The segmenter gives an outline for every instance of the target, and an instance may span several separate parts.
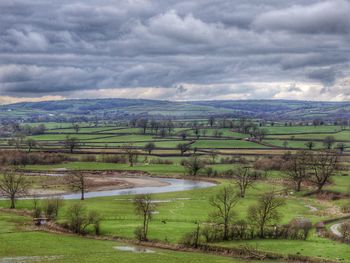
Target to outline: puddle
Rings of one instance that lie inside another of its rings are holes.
[[[112,247],[115,249],[121,251],[136,253],[155,253],[155,251],[153,250],[141,247],[127,246],[115,246],[117,247]]]
[[[19,263],[36,262],[45,262],[52,261],[63,258],[63,256],[23,256],[19,257],[10,257],[0,258],[0,263]]]

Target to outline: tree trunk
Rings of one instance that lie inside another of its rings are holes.
[[[296,192],[300,192],[301,189],[301,185],[302,181],[297,181],[295,190]]]
[[[11,204],[10,209],[14,209],[15,207],[15,198],[13,197],[11,197]]]
[[[264,227],[262,224],[260,227],[260,238],[264,238]]]

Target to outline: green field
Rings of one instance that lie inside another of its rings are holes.
[[[124,175],[147,173],[152,176],[169,177],[185,177],[188,173],[181,163],[196,151],[200,159],[205,162],[205,168],[199,172],[198,179],[206,180],[206,176],[217,176],[209,179],[215,181],[219,184],[211,188],[158,194],[152,195],[158,206],[150,224],[149,240],[174,245],[178,244],[185,234],[194,230],[198,221],[201,226],[209,221],[213,209],[209,201],[222,188],[234,182],[226,176],[228,170],[236,170],[239,162],[251,168],[263,153],[266,159],[271,156],[282,155],[289,151],[295,152],[297,148],[306,148],[305,142],[311,141],[315,142],[315,150],[324,148],[322,141],[326,136],[334,136],[337,142],[350,140],[350,130],[341,131],[341,127],[332,125],[314,126],[283,126],[279,123],[272,127],[268,124],[262,127],[268,131],[262,143],[246,140],[251,135],[236,132],[234,128],[209,127],[207,120],[198,119],[196,125],[202,124],[197,137],[190,121],[185,120],[170,133],[161,136],[148,130],[143,135],[140,128],[132,128],[115,124],[94,126],[90,123],[78,123],[82,127],[77,134],[70,123],[44,123],[49,128],[44,134],[24,137],[35,139],[40,145],[32,151],[58,151],[68,158],[56,164],[40,165],[24,165],[19,168],[28,171],[68,171],[79,170],[100,171],[101,176],[107,171],[117,171]],[[145,262],[243,262],[227,257],[219,257],[196,253],[187,253],[155,249],[155,253],[137,253],[118,251],[113,247],[126,245],[119,242],[96,240],[70,235],[52,234],[34,230],[30,218],[7,213],[0,212],[0,263],[4,258],[29,257],[28,261],[39,257],[56,262],[120,262],[139,262],[141,257]],[[323,189],[339,195],[340,200],[322,199],[315,195],[305,195],[315,189],[313,185],[303,184],[301,192],[293,192],[286,183],[286,174],[276,168],[267,172],[267,178],[258,179],[253,186],[247,190],[246,197],[241,199],[234,208],[234,222],[247,218],[248,208],[256,202],[263,193],[277,191],[280,198],[284,199],[285,205],[279,209],[281,216],[279,224],[286,224],[294,218],[301,217],[310,219],[313,224],[330,219],[336,219],[347,214],[341,212],[341,207],[347,204],[347,199],[350,189],[350,178],[347,170],[339,171]],[[57,219],[58,224],[67,221],[67,210],[70,205],[82,201],[89,210],[96,210],[103,218],[101,225],[101,235],[108,238],[115,236],[135,241],[135,229],[143,222],[135,213],[132,201],[133,196],[125,195],[95,198],[89,198],[84,201],[72,200],[65,200]],[[318,236],[314,229],[306,241],[285,239],[281,240],[261,239],[208,243],[212,245],[234,248],[247,245],[265,251],[285,255],[289,254],[336,260],[340,262],[350,262],[350,255],[348,245]],[[127,144],[133,146],[139,155],[133,167],[126,163],[112,163],[105,159],[107,154],[110,158],[114,154],[128,155],[121,146]],[[61,182],[49,185],[49,177],[42,175],[36,175],[30,178],[34,189],[54,189],[67,190],[68,186]],[[67,135],[78,138],[80,146],[71,154],[62,144]],[[33,208],[33,200],[17,200],[17,209],[29,211]],[[149,142],[154,142],[155,148],[150,155],[142,148]],[[190,148],[183,156],[177,146],[181,144],[189,144]],[[15,150],[16,145],[7,145],[8,137],[3,137],[2,145]],[[0,200],[0,208],[6,208],[10,203],[6,200]],[[211,154],[213,148],[218,152],[213,165]],[[182,132],[186,133],[186,139],[181,138]],[[18,150],[27,148],[24,143]],[[341,161],[347,166],[347,158]],[[95,158],[89,161],[89,154]],[[170,162],[167,164],[159,164],[159,162]],[[263,168],[257,172],[263,173]],[[234,191],[238,192],[237,185]],[[284,142],[288,142],[287,148]]]
[[[28,224],[30,219],[25,217],[17,216],[10,214],[0,214],[0,248],[0,261],[9,262],[69,262],[139,262],[141,257],[143,262],[167,262],[171,263],[184,262],[220,262],[224,263],[228,262],[237,263],[243,261],[233,259],[229,257],[214,256],[196,253],[191,253],[179,252],[156,249],[150,249],[150,253],[142,252],[131,252],[118,250],[118,247],[134,246],[118,242],[97,240],[88,239],[71,235],[60,235],[23,229],[23,224]],[[22,225],[22,229],[15,229]]]

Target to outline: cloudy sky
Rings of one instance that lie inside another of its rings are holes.
[[[275,0],[88,0],[81,1],[66,0],[0,0],[0,104],[19,101],[73,98],[109,98],[114,97],[182,100],[237,99],[296,99],[319,100],[350,100],[350,0],[291,0],[287,1]]]

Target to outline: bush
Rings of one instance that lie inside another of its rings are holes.
[[[262,158],[255,161],[253,167],[257,170],[264,170],[262,171],[271,170],[281,170],[283,165],[285,162],[286,161],[282,158],[278,156],[274,156],[276,157],[268,158]]]
[[[143,229],[144,228],[140,226],[138,227],[134,230],[134,233],[135,237],[138,241],[142,241],[144,236]]]
[[[343,240],[345,240],[350,241],[350,222],[347,222],[343,223],[340,227],[340,231],[342,235]]]
[[[184,235],[180,241],[180,244],[190,247],[192,247],[197,248],[200,243],[200,231],[199,224],[196,229],[193,231]]]
[[[0,151],[0,165],[17,165],[21,166],[30,165],[39,165],[58,164],[69,161],[77,161],[77,159],[64,154],[56,153],[51,153],[33,152],[31,153],[15,151]]]
[[[62,206],[63,202],[63,199],[61,198],[53,198],[45,200],[43,207],[43,210],[45,215],[48,220],[52,220],[56,218],[57,218],[59,210]]]
[[[119,163],[123,164],[127,163],[127,158],[123,155],[103,155],[101,161],[107,163]]]
[[[82,162],[96,162],[96,156],[94,155],[84,155],[86,156],[82,156],[81,159]]]
[[[204,238],[206,242],[212,242],[221,241],[223,238],[223,232],[222,227],[219,226],[215,224],[205,224],[203,228],[202,226],[201,233],[201,234]]]

